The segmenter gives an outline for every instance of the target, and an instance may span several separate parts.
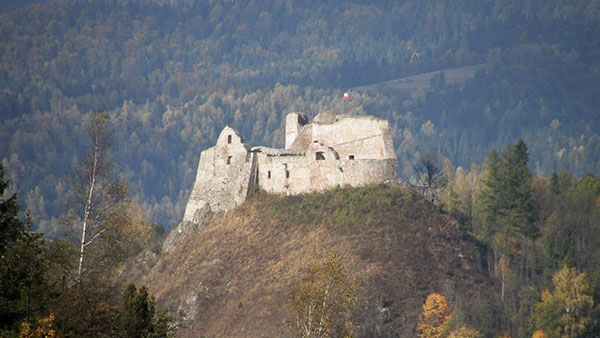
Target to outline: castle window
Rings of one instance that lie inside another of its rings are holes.
[[[231,160],[232,156],[228,156],[227,159],[227,165],[231,164]]]
[[[354,160],[355,158],[355,156],[353,155],[349,155],[349,160]]]
[[[287,170],[285,171],[286,177],[287,178],[289,178],[290,174],[291,173]]]
[[[325,160],[324,152],[320,151],[318,152],[316,152],[316,160]]]
[[[228,135],[227,142],[229,144],[233,143],[232,142],[232,135]]]
[[[270,179],[271,177],[271,171],[268,171],[267,174],[267,178]]]

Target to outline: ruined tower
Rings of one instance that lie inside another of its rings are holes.
[[[318,114],[311,122],[301,113],[291,113],[286,116],[285,139],[285,149],[277,149],[259,146],[250,149],[244,142],[242,138],[233,128],[226,126],[219,136],[216,145],[201,153],[196,180],[184,216],[184,222],[196,223],[199,211],[205,212],[207,208],[216,213],[224,212],[242,203],[245,199],[250,188],[255,185],[266,192],[291,195],[320,191],[347,186],[353,187],[386,182],[397,178],[397,161],[389,128],[388,122],[371,116],[359,116],[337,115],[326,112]]]

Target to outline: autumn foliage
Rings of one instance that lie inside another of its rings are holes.
[[[446,326],[452,315],[451,311],[444,296],[438,293],[432,293],[427,298],[423,307],[422,317],[417,326],[418,337],[425,338],[438,338],[443,337],[446,330]]]
[[[326,260],[311,265],[305,275],[302,281],[292,294],[289,306],[290,314],[293,319],[291,326],[299,336],[309,338],[316,337],[342,337],[346,338],[353,337],[353,325],[349,318],[356,303],[356,287],[346,276],[343,271],[343,265],[337,256],[332,254]]]

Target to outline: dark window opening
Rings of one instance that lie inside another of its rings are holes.
[[[228,165],[232,163],[231,162],[232,156],[228,156],[227,159],[227,163]]]
[[[353,155],[349,155],[349,160],[354,160],[355,158],[355,156]]]
[[[270,179],[271,177],[271,171],[268,171],[267,174],[268,177],[266,178]]]
[[[325,160],[325,157],[323,152],[319,151],[320,152],[316,152],[316,160]]]
[[[285,171],[286,177],[287,178],[289,178],[290,174],[291,173],[287,170]]]
[[[228,135],[227,141],[228,139],[228,144],[231,144],[232,142],[232,135]]]

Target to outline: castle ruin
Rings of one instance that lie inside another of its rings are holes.
[[[199,223],[209,210],[214,213],[224,212],[244,202],[250,189],[255,186],[269,193],[293,195],[326,190],[344,186],[354,187],[386,182],[397,178],[397,161],[389,128],[388,122],[371,116],[359,116],[337,115],[326,112],[318,114],[311,122],[300,113],[291,113],[286,116],[285,137],[285,149],[275,149],[261,146],[250,148],[236,130],[228,126],[222,130],[214,147],[204,150],[201,154],[195,183],[185,211],[183,222]]]

